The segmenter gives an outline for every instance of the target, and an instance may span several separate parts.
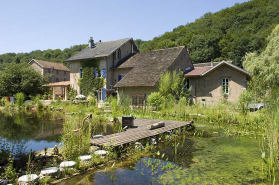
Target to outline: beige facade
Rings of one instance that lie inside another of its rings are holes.
[[[247,75],[240,71],[231,67],[226,65],[223,65],[207,73],[207,74],[203,76],[189,77],[185,77],[189,79],[189,84],[192,89],[191,93],[193,98],[194,102],[204,102],[208,104],[212,104],[220,102],[224,98],[223,93],[223,79],[228,79],[228,87],[227,100],[237,104],[238,98],[242,91],[246,90],[247,86]]]
[[[76,90],[78,94],[81,94],[81,90],[78,83],[80,78],[80,71],[82,68],[82,62],[91,60],[93,62],[98,62],[99,64],[99,70],[105,70],[105,84],[104,89],[113,89],[113,87],[117,81],[117,78],[114,76],[117,74],[113,73],[116,71],[114,69],[119,63],[121,61],[132,54],[138,52],[138,50],[134,49],[134,45],[132,40],[129,40],[129,41],[125,43],[118,48],[109,55],[104,57],[100,57],[92,59],[84,60],[71,61],[70,64],[70,72],[71,70],[70,77],[70,86]],[[102,91],[99,96],[98,97],[104,96],[103,95]],[[120,56],[119,54],[120,51]],[[108,96],[108,91],[107,94]]]
[[[49,67],[54,63],[50,62],[37,60],[32,59],[29,63],[29,64],[33,69],[37,71],[43,76],[47,76],[49,77],[49,81],[53,83],[53,82],[68,81],[70,80],[70,70],[64,70],[63,70],[59,68],[54,68],[57,66],[63,65],[61,64],[54,64],[53,66],[55,67]],[[46,67],[40,64],[40,62],[44,62],[42,63],[45,64],[47,63],[48,66]],[[66,67],[62,67],[64,68],[66,69]]]
[[[121,87],[123,88],[118,88],[117,93],[117,98],[119,101],[121,97],[120,96],[128,97],[131,101],[131,104],[134,105],[142,106],[146,105],[146,102],[148,95],[152,94],[151,93],[156,91],[156,88],[154,87]]]

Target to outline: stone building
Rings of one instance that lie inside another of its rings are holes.
[[[194,102],[200,102],[210,104],[218,102],[224,98],[231,102],[236,103],[241,92],[247,88],[247,83],[251,78],[251,74],[243,69],[240,68],[234,65],[229,61],[224,61],[220,62],[214,62],[194,64],[194,68],[186,70],[185,75],[187,86],[190,89],[191,86],[191,94]]]
[[[32,59],[29,63],[33,69],[37,71],[43,76],[49,76],[49,81],[53,83],[55,82],[68,81],[70,80],[70,71],[67,67],[60,63],[51,62],[47,61],[38,60],[36,59]]]
[[[99,99],[104,101],[107,96],[112,95],[116,95],[116,91],[113,87],[118,79],[115,75],[113,69],[115,68],[124,62],[130,57],[134,54],[140,52],[132,38],[119,39],[119,40],[104,42],[98,41],[100,42],[94,43],[92,36],[89,41],[89,45],[84,49],[78,53],[66,60],[65,62],[69,62],[70,66],[70,86],[76,90],[78,94],[82,94],[82,90],[79,85],[79,79],[83,77],[83,62],[90,62],[98,64],[98,69],[100,73],[100,76],[105,78],[105,85],[98,94]]]
[[[193,68],[193,65],[189,58],[188,52],[184,46],[179,46],[181,47],[176,47],[145,52],[136,54],[130,58],[120,66],[114,69],[114,78],[118,78],[118,81],[114,87],[117,88],[118,94],[121,93],[126,96],[130,97],[132,101],[132,105],[136,106],[140,106],[144,105],[148,95],[156,90],[156,86],[159,80],[163,74],[167,71],[173,71],[177,70],[180,71],[184,71],[188,68]]]

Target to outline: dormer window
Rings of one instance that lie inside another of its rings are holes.
[[[118,59],[121,59],[121,49],[118,49],[117,55],[118,53]]]

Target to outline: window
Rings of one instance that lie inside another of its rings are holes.
[[[59,74],[59,70],[56,70],[56,74]]]
[[[101,77],[107,78],[106,77],[106,70],[104,69],[102,70],[101,71]]]
[[[229,94],[229,79],[225,78],[223,79],[222,80],[222,93],[227,94]]]
[[[121,59],[121,49],[118,49],[118,59]]]
[[[80,90],[80,94],[83,94],[83,91],[81,87]]]
[[[136,93],[132,94],[132,105],[135,106],[144,106],[145,100],[145,95],[142,93]]]
[[[56,82],[59,82],[59,80],[60,79],[56,78]]]
[[[64,76],[64,81],[66,81],[66,78]]]
[[[189,89],[190,87],[189,79],[187,79],[185,80],[186,84],[186,88]]]
[[[48,69],[48,73],[50,74],[51,73],[51,69]]]
[[[80,78],[83,78],[83,69],[80,69]]]
[[[123,75],[118,75],[118,81],[120,81],[123,77]]]

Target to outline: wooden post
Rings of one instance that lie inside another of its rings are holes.
[[[68,87],[66,86],[64,87],[65,95],[65,100],[68,100],[68,95],[67,91]]]
[[[55,87],[52,87],[53,91],[53,100],[55,100]]]

